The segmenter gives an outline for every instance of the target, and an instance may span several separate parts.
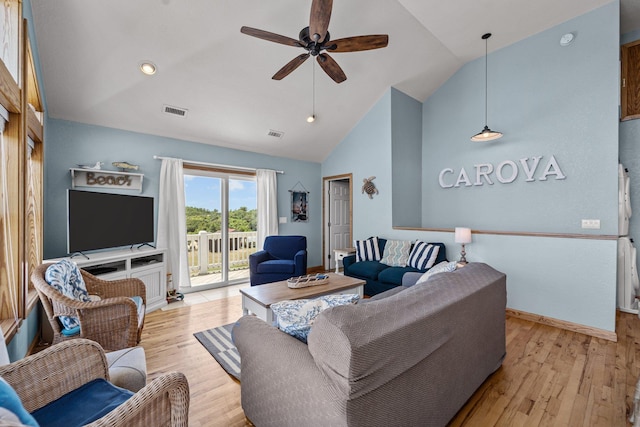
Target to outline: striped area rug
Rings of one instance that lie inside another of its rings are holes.
[[[209,352],[213,357],[225,370],[229,374],[240,381],[240,356],[235,346],[232,341],[231,333],[234,323],[225,325],[199,332],[193,334],[198,340]]]

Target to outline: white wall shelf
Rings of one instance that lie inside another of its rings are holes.
[[[70,168],[72,188],[83,187],[135,190],[142,192],[143,174],[135,173],[92,169]]]

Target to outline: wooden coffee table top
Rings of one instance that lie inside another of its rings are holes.
[[[286,280],[282,281],[264,284],[240,289],[240,292],[247,297],[266,307],[274,303],[286,300],[291,300],[316,297],[336,293],[341,290],[353,288],[365,284],[364,280],[332,273],[322,273],[329,276],[329,283],[297,289],[288,288]]]

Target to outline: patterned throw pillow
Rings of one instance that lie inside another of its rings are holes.
[[[354,246],[356,249],[356,262],[365,261],[379,261],[381,258],[377,237],[372,237],[365,240],[354,240]]]
[[[75,263],[65,259],[49,266],[45,273],[45,279],[50,286],[69,298],[84,302],[90,302],[91,300],[88,294],[86,287],[79,269]],[[71,329],[79,326],[78,318],[70,316],[60,316],[60,321],[65,329]]]
[[[314,321],[318,314],[326,309],[337,306],[351,304],[355,304],[359,299],[359,295],[355,294],[349,294],[345,295],[329,295],[320,297],[315,299],[288,300],[275,303],[270,306],[275,316],[277,316],[277,325],[279,329],[306,343],[309,332]]]
[[[387,240],[382,258],[380,260],[381,263],[389,266],[395,266],[402,267],[406,266],[409,258],[411,246],[411,241]]]
[[[454,272],[457,268],[457,264],[455,261],[451,262],[446,261],[442,261],[442,262],[436,265],[431,268],[426,272],[416,281],[415,285],[425,282],[432,276],[439,273],[450,272]]]
[[[437,258],[440,247],[420,241],[416,241],[411,252],[407,265],[408,266],[421,270],[425,270],[433,266]]]

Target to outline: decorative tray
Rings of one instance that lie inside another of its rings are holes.
[[[329,276],[325,274],[321,274],[317,274],[305,275],[297,277],[293,277],[287,280],[288,288],[304,288],[306,287],[320,285],[328,283],[329,279]]]

